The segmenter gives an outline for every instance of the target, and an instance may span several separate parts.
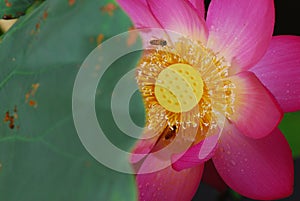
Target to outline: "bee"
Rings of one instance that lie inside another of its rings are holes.
[[[162,39],[154,39],[150,41],[150,44],[153,45],[158,46],[162,46],[163,47],[167,45],[167,41]]]
[[[170,128],[166,130],[168,131],[165,131],[164,136],[165,140],[169,140],[174,137],[175,137],[177,129],[177,127],[178,126],[174,125]]]
[[[178,128],[176,125],[171,125],[173,126],[168,126],[165,128],[164,129],[159,137],[158,142],[157,140],[156,148],[159,149],[160,149],[166,146],[173,141],[176,136]]]

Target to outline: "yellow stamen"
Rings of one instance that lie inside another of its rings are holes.
[[[160,72],[156,81],[155,86],[155,94],[158,101],[166,110],[177,113],[189,111],[197,105],[201,98],[203,94],[203,90],[204,84],[200,74],[196,69],[191,66],[187,64],[180,63],[176,63],[171,65]]]

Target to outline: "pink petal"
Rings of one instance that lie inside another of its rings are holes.
[[[226,60],[232,64],[232,73],[237,72],[235,73],[248,69],[259,61],[265,53],[269,45],[272,36],[275,18],[274,9],[274,4],[273,0],[235,0],[234,2],[231,0],[212,0],[209,6],[207,17],[207,26],[209,30],[208,47],[212,48],[215,52],[219,52],[220,56],[224,56]]]
[[[209,137],[188,149],[183,155],[181,154],[174,154],[172,157],[172,166],[175,170],[179,171],[188,168],[196,166],[203,163],[211,158],[218,143],[219,138],[219,134],[216,134]]]
[[[152,12],[150,11],[148,6],[146,0],[117,0],[117,1],[123,10],[124,9],[126,13],[127,13],[134,24],[134,28],[138,29],[139,32],[143,42],[143,47],[146,48],[149,46],[150,41],[157,38],[161,38],[166,35],[163,30],[160,24],[159,23],[152,14]],[[135,35],[135,33],[132,34]]]
[[[138,174],[136,178],[139,192],[139,200],[156,200],[189,201],[192,199],[197,189],[200,182],[203,170],[203,166],[199,166],[181,171],[180,172],[173,170],[170,166],[160,171],[148,174]]]
[[[283,114],[278,104],[268,90],[264,87],[253,73],[245,71],[234,76],[229,78],[237,88],[233,89],[235,94],[234,107],[234,111],[232,116],[231,114],[228,118],[235,123],[235,124],[240,131],[247,136],[254,138],[260,138],[265,136],[269,134],[279,123],[282,118]]]
[[[185,1],[161,0],[147,0],[150,8],[153,14],[162,26],[164,28],[168,30],[174,31],[186,36],[191,37],[195,40],[201,41],[206,44],[207,34],[207,30],[204,19],[198,16],[193,7],[189,2]]]
[[[265,86],[267,87],[276,98],[284,112],[292,112],[300,110],[300,36],[275,36],[272,40],[269,48],[267,52],[263,58],[251,69]]]
[[[265,200],[275,200],[289,196],[293,190],[293,186],[294,172],[292,154],[291,150],[286,140],[280,130],[276,128],[271,134],[264,138],[256,140],[247,137],[240,133],[238,129],[232,124],[227,124],[226,131],[222,134],[220,145],[216,151],[213,161],[218,172],[227,184],[234,190],[242,195],[252,199]]]
[[[204,170],[202,178],[202,181],[207,184],[211,186],[221,192],[224,192],[228,187],[224,182],[222,178],[221,178],[214,165],[211,159],[205,163]]]
[[[197,14],[204,19],[205,17],[205,7],[204,0],[189,0],[189,1],[193,6],[196,10]]]
[[[171,157],[175,154],[183,153],[192,145],[193,141],[189,140],[186,140],[186,136],[192,133],[196,134],[198,128],[190,127],[185,129],[178,129],[176,137],[172,141],[167,144],[163,136],[159,135],[164,131],[159,131],[162,129],[157,129],[157,135],[150,140],[156,144],[154,146],[153,143],[145,144],[143,143],[139,145],[138,151],[141,152],[147,153],[149,154],[141,154],[142,157],[138,155],[134,157],[135,161],[136,161],[140,160],[140,162],[139,164],[134,164],[136,169],[140,166],[138,173],[151,173],[160,170],[172,165]],[[206,145],[206,149],[201,150],[202,156],[208,154],[207,152],[210,147]],[[162,137],[157,140],[154,140],[157,136]],[[137,152],[135,148],[134,154]],[[145,157],[141,162],[141,160],[144,156]],[[147,144],[149,146],[143,146]],[[188,137],[193,137],[192,135]]]
[[[135,28],[162,28],[153,16],[148,7],[147,4],[146,0],[116,0],[120,7],[125,10],[125,11],[133,22],[135,26]]]
[[[159,137],[160,137],[159,133],[153,135],[151,130],[146,130],[142,135],[140,140],[138,140],[134,146],[133,150],[131,152],[130,162],[132,163],[136,163],[140,161],[140,160],[148,155],[155,145]],[[147,139],[147,136],[154,136],[154,137]]]

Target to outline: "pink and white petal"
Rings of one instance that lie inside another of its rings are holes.
[[[134,24],[134,28],[138,30],[143,42],[143,47],[146,48],[149,46],[149,42],[155,38],[161,38],[166,35],[158,21],[155,18],[152,14],[152,12],[150,11],[148,6],[146,0],[117,0],[117,1],[121,7],[127,13]],[[135,41],[136,39],[136,32],[134,32],[128,37],[132,37],[135,38],[131,40]],[[130,46],[132,42],[128,42]]]
[[[150,9],[157,20],[161,25],[165,29],[173,31],[185,36],[190,37],[195,40],[201,41],[202,43],[206,44],[207,36],[207,30],[204,18],[199,17],[195,10],[189,1],[184,1],[162,0],[147,0]]]
[[[292,112],[300,110],[300,36],[275,36],[271,41],[270,46],[264,57],[252,68],[249,70],[253,71],[260,80],[270,91],[274,95],[284,112]]]
[[[158,121],[155,114],[160,113],[165,114],[165,110],[162,106],[158,105],[157,105],[150,108],[149,107],[148,113],[149,111],[148,117],[150,117],[150,119],[148,119],[148,122],[151,122],[151,125],[146,125],[145,129],[134,146],[131,152],[130,161],[132,163],[136,163],[148,155],[148,153],[152,152],[154,148],[157,144],[159,141],[159,139],[164,130],[167,126],[167,121]]]
[[[234,111],[232,115],[228,116],[228,119],[233,122],[240,131],[245,135],[252,138],[261,138],[267,135],[276,128],[283,116],[283,114],[280,107],[273,96],[270,93],[261,83],[255,75],[254,73],[245,71],[229,78],[235,87],[233,90],[235,95],[234,104]]]
[[[146,130],[142,135],[140,140],[137,141],[133,148],[131,152],[130,158],[130,162],[132,163],[136,163],[140,161],[140,160],[144,158],[149,154],[156,144],[160,136],[159,133],[153,135],[153,133],[151,133],[156,131]],[[147,139],[148,136],[153,136],[155,137],[149,138]]]
[[[147,4],[146,0],[116,0],[117,2],[124,11],[128,14],[130,18],[133,22],[135,26],[135,28],[161,28],[161,27],[152,14],[147,5]]]
[[[189,1],[193,6],[196,10],[197,14],[202,18],[204,19],[205,17],[205,7],[204,0],[189,0]]]
[[[272,36],[275,18],[274,4],[273,0],[237,0],[233,2],[230,0],[212,0],[209,6],[207,17],[207,26],[209,30],[209,36],[207,45],[226,59],[226,61],[231,63],[232,66],[231,73],[237,73],[248,69],[259,61],[265,53],[269,45]]]
[[[275,129],[271,134],[264,138],[256,140],[247,137],[240,133],[238,129],[232,124],[228,124],[226,130],[228,131],[223,133],[220,144],[214,155],[213,160],[215,166],[218,172],[228,186],[242,195],[252,199],[263,200],[275,200],[289,196],[293,191],[294,171],[292,153],[288,143],[278,128]]]
[[[221,192],[224,192],[228,187],[221,177],[220,176],[215,167],[211,159],[205,163],[203,174],[202,177],[202,182],[203,182],[211,186],[217,190]]]
[[[157,172],[146,174],[137,174],[136,178],[139,194],[139,200],[156,200],[189,201],[191,200],[196,192],[201,179],[202,174],[203,170],[203,165],[181,171],[180,172],[173,170],[171,166]]]
[[[183,154],[174,154],[171,159],[172,163],[172,166],[175,170],[180,171],[184,169],[193,167],[202,164],[213,156],[214,151],[217,146],[219,139],[220,135],[219,134],[215,134],[215,135],[210,136],[198,143],[198,144],[194,145],[190,148]]]

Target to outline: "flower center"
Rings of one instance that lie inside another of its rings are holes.
[[[181,112],[185,112],[189,111],[197,105],[201,98],[203,94],[203,90],[204,84],[200,74],[196,69],[191,66],[187,64],[180,63],[176,63],[169,66],[160,72],[156,81],[155,86],[155,95],[158,101],[166,110],[177,113]]]
[[[195,144],[209,136],[217,133],[225,117],[234,113],[235,91],[235,86],[228,78],[228,73],[229,65],[223,58],[219,58],[218,54],[209,49],[199,41],[194,41],[188,38],[181,37],[170,45],[158,46],[153,50],[145,50],[137,68],[136,78],[143,98],[146,111],[146,123],[147,129],[154,133],[158,133],[160,137],[158,141],[164,146],[172,142],[175,137],[179,137],[183,141],[193,142]],[[194,131],[198,133],[193,135]]]

